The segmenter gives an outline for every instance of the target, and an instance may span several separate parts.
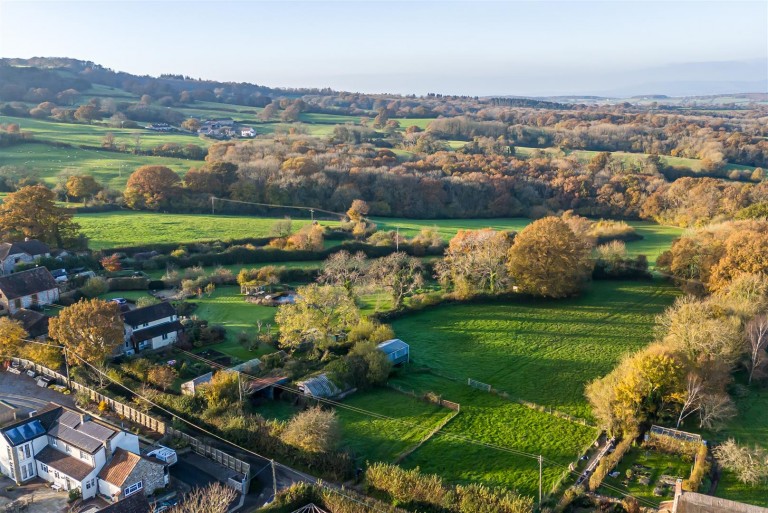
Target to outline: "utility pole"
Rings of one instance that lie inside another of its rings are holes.
[[[214,205],[215,197],[213,196],[211,196],[211,203],[212,215],[215,215],[215,209]]]
[[[310,209],[311,217],[312,224],[314,224],[314,209]]]
[[[277,495],[278,491],[277,486],[276,475],[276,471],[275,462],[273,458],[271,461],[272,472],[273,482],[273,500]]]
[[[243,397],[242,392],[243,392],[241,380],[241,375],[242,373],[238,371],[238,384],[239,398],[241,405],[243,401]]]
[[[539,466],[539,509],[541,508],[542,498],[542,479],[543,477],[542,474],[543,458],[540,454],[538,458]]]
[[[396,251],[399,252],[399,227],[400,226],[396,227]]]

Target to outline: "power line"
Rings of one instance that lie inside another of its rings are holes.
[[[253,205],[274,208],[282,208],[308,211],[312,214],[315,212],[320,212],[343,218],[348,215],[345,213],[341,213],[314,207],[291,205],[282,205],[238,200],[236,200],[211,196],[212,204],[214,200],[233,203]]]

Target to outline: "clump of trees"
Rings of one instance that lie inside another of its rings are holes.
[[[42,185],[32,185],[21,188],[17,191],[6,196],[0,206],[0,230],[3,240],[22,240],[26,238],[38,239],[53,246],[61,248],[77,248],[84,247],[85,241],[79,232],[79,225],[73,221],[73,215],[69,210],[59,207],[55,204],[55,195],[51,190]]]

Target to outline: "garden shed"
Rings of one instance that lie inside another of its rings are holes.
[[[391,339],[377,345],[378,349],[385,353],[390,361],[395,365],[406,363],[408,363],[410,358],[409,345],[400,339]]]
[[[210,382],[213,375],[211,371],[207,373],[202,375],[189,381],[185,382],[181,384],[181,391],[183,395],[189,395],[193,396],[198,392],[198,387],[205,384]]]

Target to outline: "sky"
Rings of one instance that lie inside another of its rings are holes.
[[[0,57],[58,56],[89,60],[119,71],[154,75],[169,73],[226,81],[244,81],[275,87],[332,87],[336,90],[425,94],[429,92],[475,95],[640,94],[706,94],[710,92],[765,92],[768,87],[768,1],[560,1],[284,1],[168,0],[164,1],[112,0],[71,1],[0,0]]]

